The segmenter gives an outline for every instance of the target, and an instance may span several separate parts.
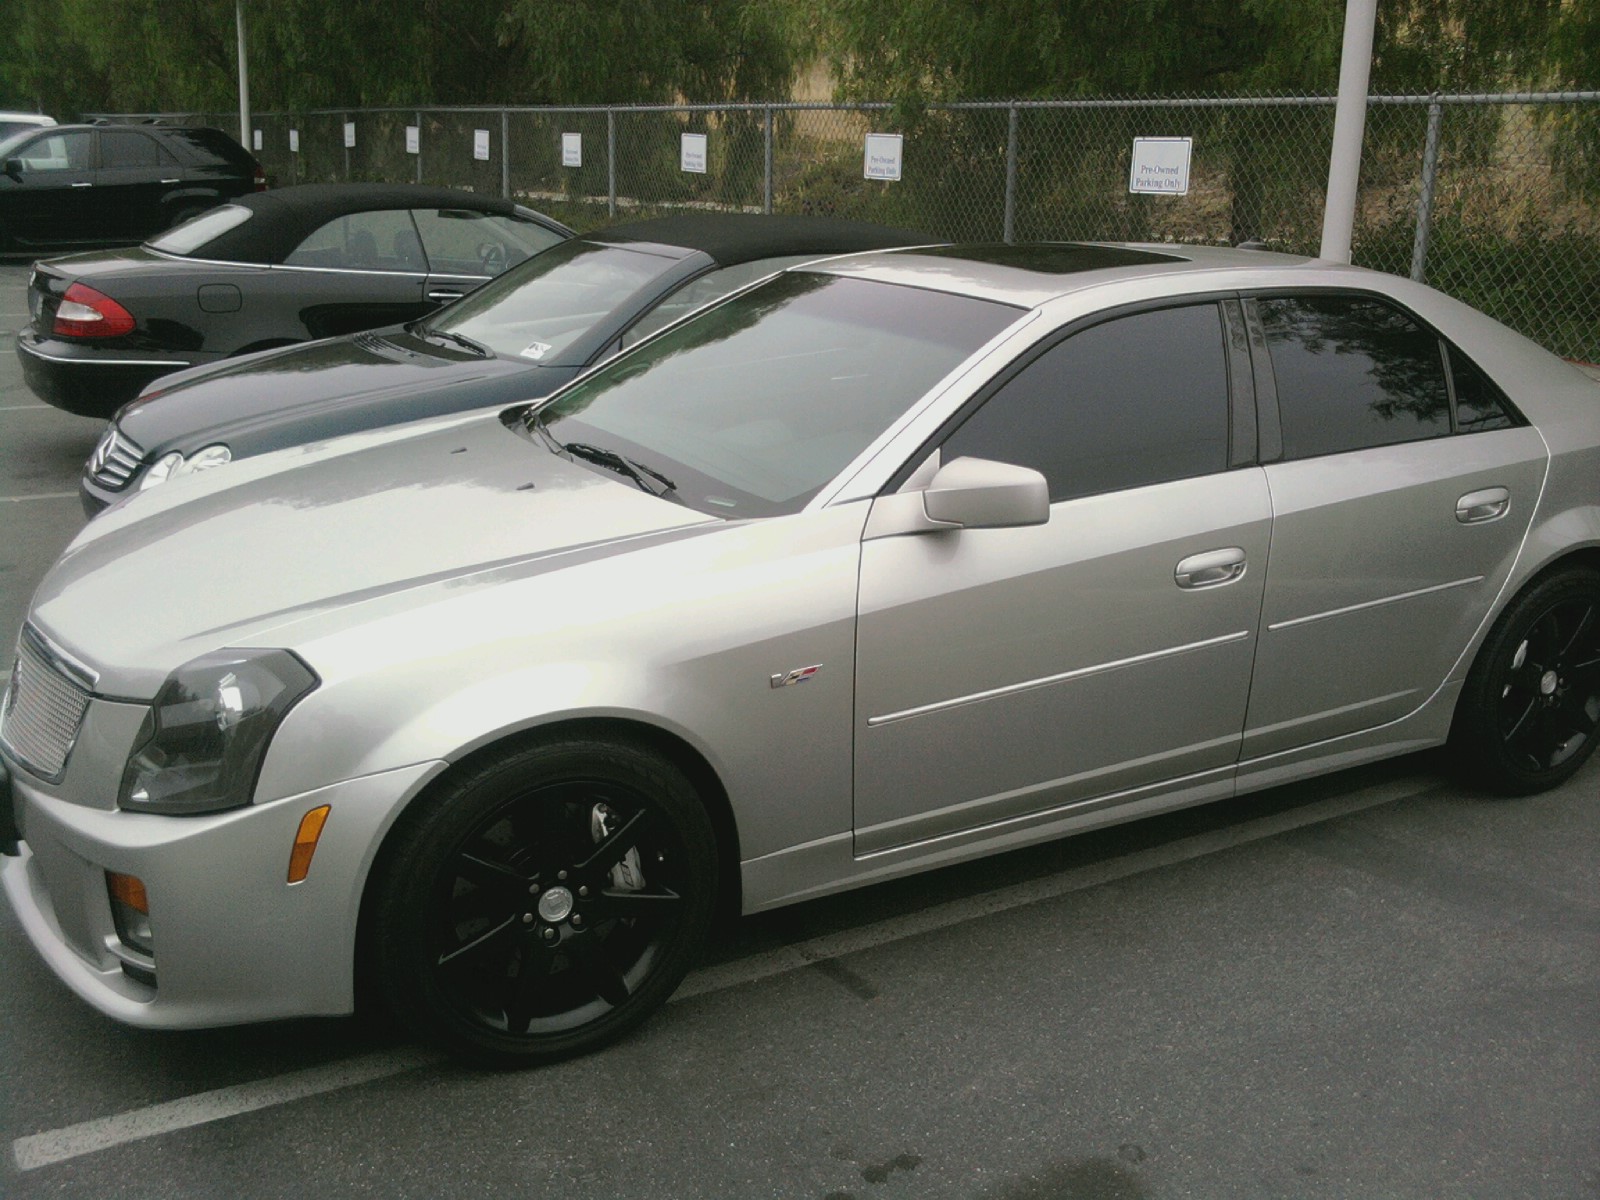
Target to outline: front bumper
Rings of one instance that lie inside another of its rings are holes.
[[[148,1028],[197,1028],[301,1016],[339,1015],[353,1010],[356,937],[362,893],[382,837],[402,807],[443,764],[428,762],[346,781],[282,800],[206,817],[180,818],[88,808],[48,796],[16,772],[11,781],[22,836],[21,855],[0,859],[0,881],[27,935],[56,974],[91,1006],[125,1023]],[[146,884],[154,949],[153,970],[118,938],[107,893],[106,870],[135,876]],[[325,803],[332,808],[307,878],[299,884],[286,883],[290,848],[303,813]]]
[[[27,385],[42,401],[76,415],[108,419],[125,403],[134,398],[151,380],[209,359],[166,352],[142,354],[136,351],[116,350],[53,339],[43,339],[27,328],[16,334],[17,351]]]

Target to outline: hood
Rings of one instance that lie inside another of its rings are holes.
[[[507,428],[493,414],[350,438],[320,448],[288,450],[172,482],[111,509],[84,529],[37,588],[29,619],[58,644],[100,671],[100,694],[141,699],[152,697],[170,670],[211,649],[286,644],[272,637],[274,627],[416,589],[417,604],[479,572],[570,553],[585,560],[645,537],[723,523],[642,491],[626,480],[570,462]]]
[[[216,442],[227,443],[236,458],[349,433],[454,412],[543,396],[575,373],[499,357],[483,358],[394,331],[358,334],[268,351],[190,370],[157,381],[146,394],[124,406],[115,420],[122,433],[151,455],[177,450],[188,452]]]

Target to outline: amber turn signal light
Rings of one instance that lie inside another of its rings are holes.
[[[106,877],[109,893],[111,898],[148,917],[149,905],[145,885],[137,877],[106,871]]]
[[[289,884],[299,883],[307,877],[316,848],[331,808],[328,804],[308,811],[302,818],[292,847],[288,870],[287,880]]]

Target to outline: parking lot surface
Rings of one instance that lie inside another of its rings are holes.
[[[1576,1197],[1600,1193],[1600,758],[1558,792],[1518,802],[1463,791],[1426,755],[1011,854],[742,921],[724,933],[669,1006],[624,1043],[585,1059],[516,1074],[471,1072],[358,1019],[294,1022],[237,1030],[158,1034],[122,1028],[87,1008],[51,976],[9,911],[0,914],[0,1195],[11,1197],[545,1196],[959,1198],[975,1200],[1136,1200],[1187,1197]],[[23,387],[10,333],[25,320],[25,268],[0,266],[0,628],[8,656],[33,586],[82,524],[74,482],[100,426],[41,406]]]

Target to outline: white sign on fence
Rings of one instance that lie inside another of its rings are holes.
[[[485,129],[476,129],[474,133],[473,154],[475,160],[488,161],[490,157],[490,132]]]
[[[406,153],[411,154],[420,154],[420,126],[406,126],[405,133]]]
[[[902,177],[903,135],[868,133],[865,138],[864,161],[864,179],[899,181]]]
[[[562,166],[576,168],[582,166],[582,133],[562,133]]]
[[[1129,192],[1172,195],[1185,195],[1189,189],[1190,164],[1193,138],[1134,138],[1129,183]]]
[[[707,173],[707,134],[683,133],[681,137],[680,154],[680,171],[692,173]]]
[[[346,122],[344,125],[344,148],[354,148],[356,144],[356,126],[354,122]]]
[[[291,153],[298,153],[299,149],[299,134],[297,129],[291,129],[289,132],[289,149]]]
[[[252,140],[254,151],[261,151],[263,147],[263,137],[261,129],[254,129]]]

